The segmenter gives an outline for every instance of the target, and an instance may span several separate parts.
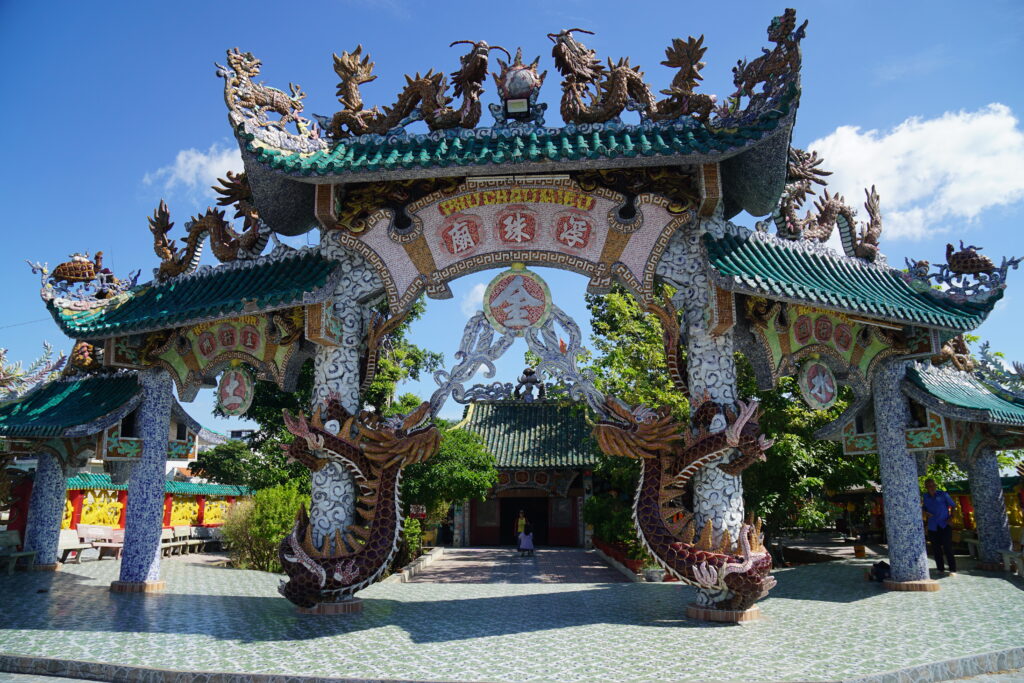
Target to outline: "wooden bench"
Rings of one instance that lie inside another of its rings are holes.
[[[98,560],[108,556],[116,560],[120,559],[123,551],[124,543],[124,530],[120,529],[110,529],[107,537],[102,540],[93,541],[91,545],[99,551],[99,555]]]
[[[30,569],[35,557],[36,551],[18,551],[17,548],[21,543],[19,531],[9,530],[11,531],[0,531],[0,565],[6,564],[8,575],[13,574],[14,570],[19,559],[24,558],[28,558],[28,565]]]
[[[60,556],[60,562],[65,563],[69,563],[69,554],[75,553],[72,562],[76,563],[80,563],[83,550],[92,548],[92,544],[81,542],[77,531],[72,529],[61,529],[58,544],[58,553]]]

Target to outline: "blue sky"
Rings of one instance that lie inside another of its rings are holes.
[[[545,33],[578,26],[597,32],[583,41],[604,57],[632,56],[656,91],[668,85],[673,71],[658,65],[671,38],[705,34],[708,49],[701,91],[725,96],[731,92],[731,68],[738,59],[758,56],[769,20],[784,7],[762,2],[733,2],[725,9],[711,3],[566,1],[505,3],[362,1],[299,6],[265,2],[175,3],[0,3],[0,84],[6,93],[0,115],[8,158],[2,169],[3,285],[6,302],[0,340],[12,359],[31,360],[45,338],[66,351],[71,346],[48,317],[38,297],[38,281],[23,260],[61,262],[70,252],[102,250],[116,275],[142,267],[144,279],[157,264],[146,219],[162,197],[168,201],[179,234],[187,217],[214,202],[208,184],[238,161],[213,63],[223,61],[225,49],[237,46],[262,58],[264,82],[282,88],[295,81],[307,92],[306,111],[330,115],[338,108],[330,54],[362,45],[374,58],[378,80],[362,89],[368,105],[391,103],[407,72],[456,68],[460,49],[447,47],[453,39],[483,39],[540,59],[549,74],[541,97],[550,103],[548,123],[557,123],[558,82]],[[1019,67],[1024,57],[1024,3],[885,2],[798,2],[798,17],[810,20],[804,46],[803,91],[794,144],[818,148],[835,174],[830,185],[859,205],[864,185],[878,184],[885,224],[881,245],[891,264],[902,267],[905,255],[941,262],[946,242],[964,237],[993,257],[1024,254],[1020,228],[1024,214],[1024,92]],[[453,282],[454,300],[430,302],[427,316],[413,328],[413,339],[452,358],[463,326],[491,272]],[[1011,272],[1009,292],[980,332],[998,348],[1019,359],[1024,271]],[[543,270],[559,305],[584,325],[583,277]],[[206,393],[188,408],[209,426],[222,431],[237,423],[207,417],[212,401]],[[508,353],[497,378],[508,381],[522,368],[522,343]],[[433,389],[432,380],[402,387],[426,397]],[[442,414],[456,416],[460,407],[450,404]],[[488,81],[485,103],[495,99]]]

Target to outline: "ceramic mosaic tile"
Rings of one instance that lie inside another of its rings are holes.
[[[1024,579],[970,572],[941,580],[942,590],[934,593],[887,592],[863,579],[864,561],[835,562],[778,571],[779,586],[760,604],[765,620],[742,627],[687,621],[683,607],[694,599],[694,589],[678,584],[608,583],[381,583],[361,592],[366,608],[360,615],[303,617],[275,591],[279,575],[196,565],[180,557],[163,562],[166,594],[111,594],[107,586],[117,575],[117,562],[91,562],[67,566],[59,573],[22,573],[0,577],[0,654],[114,663],[118,666],[305,676],[431,680],[556,681],[641,680],[812,680],[847,679],[884,680],[879,673],[969,657],[942,670],[962,675],[979,674],[977,655],[1010,650],[983,661],[1003,669],[1024,667]],[[937,680],[931,668],[914,673],[912,680]],[[963,615],[984,615],[966,625]],[[0,666],[10,668],[13,660],[0,658]]]

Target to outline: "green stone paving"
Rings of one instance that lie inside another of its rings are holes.
[[[713,625],[685,620],[682,607],[694,597],[692,589],[676,584],[508,583],[504,584],[382,583],[362,592],[366,611],[356,616],[304,617],[275,592],[277,575],[196,565],[183,557],[164,561],[165,595],[110,594],[106,588],[117,572],[116,562],[92,562],[67,566],[58,574],[34,573],[0,577],[0,653],[110,662],[122,665],[225,672],[423,680],[813,680],[851,678],[965,656],[1018,647],[1024,644],[1024,579],[969,572],[943,579],[938,593],[887,592],[861,578],[866,561],[833,562],[778,571],[779,586],[760,604],[766,619],[750,626]]]

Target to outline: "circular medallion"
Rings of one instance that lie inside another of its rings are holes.
[[[244,366],[230,367],[222,374],[217,387],[217,405],[226,415],[235,416],[240,415],[248,409],[254,397],[254,380],[249,371]]]
[[[807,404],[814,410],[825,410],[834,405],[838,396],[838,386],[833,373],[827,365],[820,361],[812,360],[802,365],[798,378],[798,383],[802,396]]]
[[[538,327],[544,323],[550,314],[551,306],[551,297],[547,284],[539,276],[519,264],[500,274],[491,281],[484,293],[484,311],[488,320],[497,331],[522,336],[528,327]]]

